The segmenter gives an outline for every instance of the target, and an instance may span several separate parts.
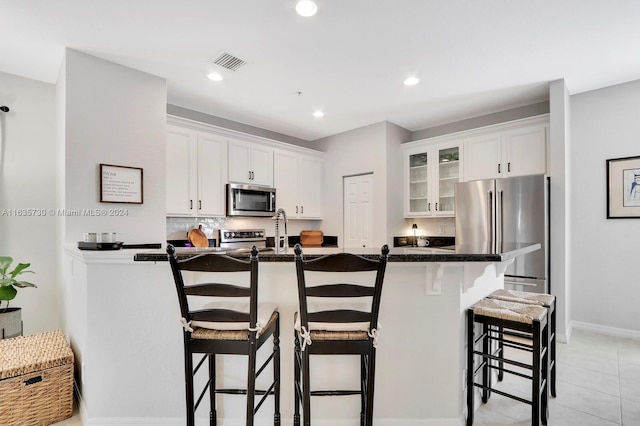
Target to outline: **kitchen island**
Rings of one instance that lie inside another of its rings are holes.
[[[67,291],[65,297],[67,330],[77,358],[77,368],[83,401],[81,411],[85,424],[154,425],[181,425],[184,421],[182,332],[178,304],[170,268],[164,250],[97,252],[86,252],[70,246],[65,250]],[[452,250],[425,248],[391,248],[381,303],[375,402],[376,424],[401,425],[461,425],[464,419],[465,309],[494,290],[503,287],[503,272],[515,258],[540,248],[538,244],[505,246],[501,253],[467,253],[463,246]],[[281,316],[282,385],[282,417],[284,426],[292,424],[293,398],[293,315],[297,307],[297,287],[291,247],[285,255],[263,250],[260,254],[259,301],[277,303]],[[358,387],[359,361],[356,357],[335,357],[314,360],[311,381],[314,389],[332,386],[347,388]],[[358,397],[312,398],[312,415],[316,424],[359,424],[359,401]],[[219,386],[241,386],[246,369],[246,358],[229,356],[220,363]],[[219,396],[219,415],[225,418],[225,424],[243,425],[244,397]],[[302,249],[306,259],[343,250],[335,248]],[[270,424],[271,398],[259,412],[258,424]],[[178,254],[182,258],[206,252],[220,252],[209,249],[181,249]],[[378,248],[347,250],[367,257],[379,257]],[[236,257],[248,257],[248,253],[228,253]],[[198,415],[206,417],[205,406]]]

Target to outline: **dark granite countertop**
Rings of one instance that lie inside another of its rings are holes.
[[[402,247],[390,248],[389,262],[497,262],[506,261],[541,248],[540,244],[512,243],[505,243],[501,252],[493,253],[488,250],[479,250],[457,245],[453,249],[422,247]],[[360,255],[366,258],[376,259],[380,254],[380,249],[372,248],[359,248],[355,249],[333,248],[311,248],[303,249],[304,259],[310,259],[320,257],[324,255],[346,251]],[[218,248],[176,248],[176,253],[179,260],[202,254],[226,254],[233,257],[248,258],[248,251],[228,251]],[[277,254],[271,249],[263,249],[259,254],[260,262],[293,262],[294,258],[293,248],[291,246],[285,254]],[[167,261],[166,250],[150,250],[136,253],[134,257],[135,261],[145,262]]]

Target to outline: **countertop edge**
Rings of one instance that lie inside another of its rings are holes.
[[[405,249],[413,252],[393,253],[389,253],[388,262],[411,262],[415,263],[424,262],[504,262],[534,251],[541,248],[540,244],[536,243],[500,253],[489,253],[483,254],[447,252],[429,253],[424,253],[416,252],[420,249]],[[289,248],[289,252],[284,254],[276,254],[272,252],[261,252],[258,259],[262,262],[294,262],[294,257],[293,250]],[[167,254],[155,252],[139,252],[134,255],[134,261],[139,262],[150,262],[167,261]],[[313,259],[321,257],[329,253],[306,253],[302,252],[305,259]],[[178,260],[189,258],[204,253],[182,253],[177,255]],[[380,255],[372,252],[370,253],[358,253],[360,256],[371,259],[377,259]],[[230,253],[229,256],[240,258],[248,258],[248,253],[237,254]]]

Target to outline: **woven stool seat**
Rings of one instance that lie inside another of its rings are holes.
[[[473,305],[474,314],[489,317],[508,320],[521,323],[530,324],[535,320],[542,321],[547,315],[547,309],[543,307],[530,304],[511,302],[495,299],[486,298]]]
[[[248,341],[250,336],[250,332],[248,329],[240,330],[227,330],[211,329],[195,326],[197,327],[193,327],[193,331],[191,335],[192,339],[213,340],[240,341]],[[262,332],[272,328],[279,317],[277,312],[273,312],[269,320],[265,326],[260,328],[257,332],[257,337],[261,336]]]
[[[369,338],[367,331],[341,331],[319,330],[313,330],[310,332],[311,340],[314,341],[353,341],[362,340],[367,341]]]
[[[503,289],[499,289],[490,294],[489,298],[497,299],[519,303],[531,303],[549,307],[555,302],[555,296],[553,295],[541,293],[524,292],[520,291]]]

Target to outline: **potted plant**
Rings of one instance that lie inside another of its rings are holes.
[[[25,281],[19,280],[18,277],[25,273],[35,273],[27,269],[31,263],[19,263],[11,270],[11,266],[13,259],[7,256],[0,256],[0,328],[0,338],[8,338],[18,336],[22,334],[21,308],[9,308],[10,300],[14,299],[17,293],[18,288],[36,287],[35,284]],[[2,301],[6,301],[6,306],[2,309]]]

